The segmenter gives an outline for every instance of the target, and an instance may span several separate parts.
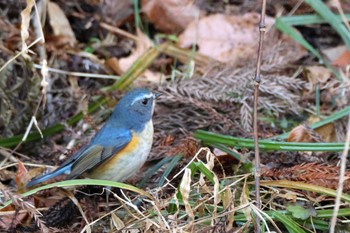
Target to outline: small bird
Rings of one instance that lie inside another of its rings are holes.
[[[154,111],[155,99],[161,94],[155,94],[146,89],[134,89],[126,94],[118,103],[110,117],[105,124],[89,143],[84,146],[74,154],[58,168],[51,172],[38,177],[31,180],[26,186],[28,188],[60,175],[66,174],[68,179],[73,179],[82,176],[95,179],[102,179],[123,182],[131,177],[142,167],[146,160],[151,149],[153,138],[153,129],[152,116]]]

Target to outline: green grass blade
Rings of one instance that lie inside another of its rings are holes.
[[[305,231],[294,221],[291,218],[276,211],[275,210],[272,214],[272,216],[276,218],[279,221],[283,223],[286,228],[287,228],[290,233],[304,233]]]
[[[166,179],[166,177],[168,177],[170,173],[175,167],[183,156],[181,155],[176,155],[178,156],[174,156],[169,164],[165,170],[159,181],[159,186],[161,186],[165,183]]]
[[[268,150],[291,151],[340,151],[344,151],[344,143],[310,143],[290,142],[286,142],[274,141],[263,139],[265,140],[259,140],[259,148],[263,150]],[[201,140],[205,143],[213,146],[216,144],[222,144],[239,148],[254,148],[254,141],[251,139],[241,138],[218,134],[205,131],[199,130],[195,132],[194,137]]]
[[[224,145],[215,143],[211,145],[213,146],[218,149],[219,149],[224,152],[228,154],[239,161],[243,162],[241,156],[237,153],[231,150],[227,147]]]
[[[284,16],[279,18],[282,19],[283,17],[283,21],[287,24],[291,26],[309,25],[312,24],[321,24],[329,22],[319,15],[315,14],[311,15],[304,15]],[[342,19],[341,15],[335,15],[337,22],[342,23]],[[349,21],[350,19],[350,14],[346,14],[344,15]]]
[[[298,31],[288,24],[286,22],[286,17],[276,18],[276,27],[281,31],[285,33],[295,40],[295,41],[301,45],[313,54],[329,69],[330,69],[337,78],[337,79],[342,80],[342,76],[340,74],[329,62],[325,60],[317,50],[308,42],[304,39],[302,35]]]
[[[305,2],[311,6],[316,12],[330,24],[335,31],[340,35],[348,49],[350,49],[350,33],[349,31],[340,19],[337,18],[325,4],[323,1],[319,0],[305,0]]]
[[[214,177],[214,176],[213,172],[206,167],[203,162],[199,161],[201,162],[193,162],[201,173],[204,174],[213,185],[215,184]]]
[[[285,22],[285,18],[281,17],[283,18],[277,18],[276,21],[276,25],[277,29],[278,29],[291,37],[298,43],[314,54],[321,62],[326,63],[321,55],[311,44],[306,41],[300,33],[300,32],[295,29],[291,26]]]
[[[350,106],[348,106],[338,111],[323,119],[309,126],[313,129],[315,129],[325,125],[333,122],[344,117],[344,116],[348,116],[350,113]],[[278,139],[283,140],[287,138],[289,136],[290,132],[289,132],[273,137],[271,137],[270,140],[273,140]]]
[[[131,191],[135,192],[148,197],[148,198],[153,199],[151,198],[153,197],[143,190],[128,184],[106,180],[88,179],[79,179],[75,180],[70,180],[58,182],[42,186],[31,190],[21,194],[21,197],[25,197],[30,196],[40,191],[52,188],[59,187],[83,186],[88,185],[114,187]],[[11,200],[4,202],[0,207],[0,209],[5,207],[11,204],[13,200]]]
[[[159,162],[149,169],[147,171],[144,175],[144,178],[138,183],[138,187],[144,187],[149,178],[159,170],[162,166],[166,164],[173,159],[171,158],[173,157],[164,157],[163,159],[159,161]]]

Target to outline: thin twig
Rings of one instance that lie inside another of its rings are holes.
[[[330,233],[334,233],[337,220],[337,216],[339,209],[341,197],[342,195],[345,178],[345,172],[346,168],[347,156],[349,151],[350,137],[350,114],[348,120],[347,133],[344,150],[341,157],[341,163],[340,168],[339,181],[337,189],[335,204],[333,212],[333,215],[331,220]]]
[[[338,11],[341,16],[342,20],[344,24],[350,32],[350,25],[347,18],[346,17],[342,8],[341,4],[339,0],[334,0],[333,3],[336,7]]]
[[[76,72],[72,72],[59,69],[47,67],[47,69],[48,71],[60,74],[73,76],[80,77],[98,78],[103,79],[110,79],[117,80],[121,77],[119,76],[112,75],[96,74],[90,73]],[[43,66],[39,64],[34,64],[33,66],[38,69],[42,69]]]
[[[112,25],[105,23],[102,22],[101,24],[100,22],[100,26],[105,29],[109,31],[126,37],[135,41],[138,41],[139,39],[138,37],[133,35],[133,34],[130,33],[120,29]]]
[[[27,128],[25,133],[22,138],[22,139],[12,151],[11,153],[13,153],[17,151],[20,147],[26,140],[29,134],[31,129],[32,129],[33,124],[35,125],[39,132],[41,136],[42,139],[43,137],[43,135],[39,127],[38,126],[35,116],[36,116],[38,111],[39,111],[39,107],[40,107],[43,100],[43,94],[41,94],[41,96],[35,110],[30,122]]]
[[[262,0],[261,11],[261,15],[259,25],[259,42],[257,62],[256,69],[256,73],[254,81],[254,99],[253,128],[255,151],[255,178],[256,200],[256,205],[259,210],[261,209],[260,186],[260,178],[261,174],[260,161],[259,147],[258,142],[258,131],[257,116],[258,100],[259,88],[261,80],[260,74],[261,70],[261,65],[262,49],[265,31],[266,31],[265,20],[266,4],[266,0]],[[256,214],[255,232],[260,232],[260,217]]]

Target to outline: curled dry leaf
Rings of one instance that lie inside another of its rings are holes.
[[[144,54],[147,50],[153,46],[153,44],[151,40],[143,33],[138,29],[137,31],[137,35],[136,48],[130,56],[121,59],[111,58],[107,61],[107,65],[114,71],[115,71],[120,75],[127,71],[134,63],[138,58]],[[145,70],[142,76],[146,78],[147,81],[155,82],[159,82],[160,81],[162,77],[161,73],[148,70]]]
[[[145,53],[148,49],[152,47],[153,45],[152,41],[142,32],[138,29],[137,28],[137,33],[136,48],[128,57],[122,58],[118,60],[113,58],[113,62],[110,63],[111,67],[115,72],[116,70],[118,74],[122,74],[127,71],[140,56]]]
[[[308,80],[310,85],[309,90],[311,92],[315,90],[315,86],[318,84],[325,83],[331,78],[332,74],[330,70],[322,66],[310,66],[305,68],[306,74]]]
[[[146,14],[150,21],[154,24],[156,28],[164,32],[172,33],[179,32],[183,31],[186,27],[189,24],[200,16],[201,12],[194,3],[194,0],[142,0],[142,11]]]
[[[194,213],[191,207],[189,200],[191,188],[191,170],[188,168],[186,168],[181,182],[179,192],[180,190],[183,200],[183,204],[184,202],[186,212],[189,217],[190,222],[194,221]]]
[[[194,44],[198,45],[200,53],[223,62],[232,61],[237,61],[243,57],[246,58],[252,56],[256,56],[258,41],[258,31],[257,26],[259,22],[259,15],[255,13],[248,13],[242,16],[234,15],[234,16],[219,14],[204,17],[197,22],[193,21],[179,37],[180,42],[179,43],[181,47],[188,48]],[[274,21],[271,17],[266,17],[266,26],[272,25]],[[272,29],[267,33],[270,34],[273,29]]]
[[[74,33],[68,20],[63,11],[57,4],[50,1],[48,4],[48,12],[50,20],[50,24],[52,28],[53,32],[55,36],[64,37],[66,38],[68,43],[72,46],[76,43],[76,38]]]
[[[137,33],[137,35],[136,48],[130,56],[123,58],[119,59],[119,63],[118,65],[120,72],[124,73],[126,71],[131,67],[136,60],[150,48],[154,45],[153,44],[151,40],[142,32],[138,28]]]
[[[290,132],[290,133],[287,140],[289,142],[322,142],[322,140],[319,135],[315,132],[309,127],[305,125],[300,125],[296,127]]]
[[[16,181],[16,186],[17,184],[18,189],[20,192],[24,190],[24,187],[30,179],[29,174],[28,176],[28,171],[24,165],[20,160],[17,160],[18,166],[18,168],[15,181]]]
[[[35,1],[33,0],[27,0],[27,5],[25,9],[21,12],[21,16],[22,20],[21,25],[21,31],[22,49],[24,51],[28,50],[27,49],[26,39],[28,39],[29,35],[28,29],[30,24],[30,14],[35,3]],[[24,54],[25,56],[25,53]]]

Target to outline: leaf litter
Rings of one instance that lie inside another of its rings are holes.
[[[114,228],[129,229],[168,230],[168,226],[178,230],[211,231],[249,229],[253,209],[247,207],[253,199],[247,179],[241,180],[241,174],[249,173],[239,161],[233,160],[225,161],[225,157],[201,152],[199,142],[192,138],[194,130],[202,129],[229,135],[251,138],[253,78],[255,70],[256,45],[258,16],[253,13],[231,16],[219,13],[206,15],[203,6],[188,1],[184,9],[189,10],[189,18],[178,16],[179,9],[166,14],[171,21],[163,20],[164,11],[157,11],[167,3],[160,1],[150,1],[142,4],[145,14],[160,33],[179,32],[179,46],[191,48],[196,44],[199,53],[209,56],[218,62],[209,63],[202,74],[198,74],[196,68],[191,79],[184,78],[187,65],[176,62],[176,58],[168,55],[165,66],[171,66],[173,74],[164,72],[163,84],[159,84],[159,74],[146,75],[147,82],[137,80],[136,85],[146,86],[162,93],[163,97],[158,101],[154,118],[155,130],[154,143],[148,166],[152,167],[157,161],[180,153],[184,156],[167,177],[172,181],[157,189],[159,179],[167,167],[163,165],[149,180],[147,186],[154,199],[150,200],[156,207],[153,215],[140,207],[141,212],[147,215],[147,221],[141,221],[139,213],[122,205],[111,214]],[[270,121],[260,120],[259,126],[262,138],[279,134],[283,132],[276,124],[278,118],[296,119],[299,123],[305,121],[305,116],[316,111],[313,105],[316,90],[315,85],[319,85],[321,92],[320,100],[322,113],[328,114],[348,105],[350,97],[349,88],[345,90],[334,106],[331,101],[337,97],[343,85],[326,69],[313,62],[300,70],[299,65],[307,55],[306,51],[293,41],[271,28],[267,37],[262,67],[263,77],[258,104],[261,120],[265,117]],[[96,64],[97,59],[103,61],[112,57],[116,58],[121,71],[118,75],[123,74],[137,58],[153,46],[141,32],[128,28],[141,40],[128,42],[136,47],[126,52],[130,55],[125,57],[125,52],[106,51],[103,43],[94,43],[95,54],[86,57],[80,51],[91,48],[86,42],[72,48],[73,36],[79,41],[84,30],[88,27],[90,35],[106,35],[106,30],[96,27],[101,12],[112,11],[122,6],[109,3],[109,9],[92,1],[75,8],[58,1],[57,5],[66,16],[65,26],[73,30],[67,35],[70,42],[62,46],[67,50],[62,52],[59,42],[50,41],[49,66],[72,71],[113,74],[116,70],[101,63]],[[0,132],[4,138],[23,132],[35,106],[40,89],[40,73],[20,58],[16,62],[8,65],[2,74],[1,93]],[[305,182],[336,189],[338,173],[337,163],[336,153],[262,152],[264,168],[262,177]],[[121,96],[121,92],[105,93],[99,89],[113,83],[109,80],[94,80],[51,73],[53,98],[52,103],[56,107],[54,119],[48,110],[40,109],[39,123],[42,129],[53,123],[63,121],[77,113],[85,95],[92,99],[97,95],[108,96],[113,102]],[[68,227],[73,213],[80,216],[73,202],[67,197],[63,198],[54,191],[48,190],[34,197],[40,200],[34,202],[35,208],[50,207],[45,213],[44,224],[27,204],[14,204],[15,208],[28,211],[35,220],[41,231],[45,231],[45,225],[52,227],[62,227],[73,232],[77,229],[75,225]],[[81,123],[42,142],[23,146],[22,151],[30,155],[33,160],[40,164],[58,164],[62,162],[59,155],[72,137],[81,138],[75,134],[83,128]],[[91,212],[91,218],[95,219],[109,212],[104,209],[105,203],[100,190],[83,189],[75,190],[75,198],[82,203],[81,207]],[[310,130],[307,126],[298,128],[298,138],[309,141],[333,140],[344,141],[346,130],[344,120],[333,121],[331,130],[337,137]],[[6,61],[20,48],[18,39],[20,32],[9,19],[0,19],[0,24],[8,24],[11,31],[6,31],[6,49],[1,48],[1,60]],[[281,207],[278,203],[287,200],[295,203],[299,196],[307,199],[307,194],[299,190],[293,199],[281,195],[272,200],[271,205]],[[100,124],[110,111],[102,108],[93,118]],[[14,220],[7,229],[18,229],[16,221],[23,223],[22,216],[14,214],[9,219]],[[11,193],[14,189],[13,181],[1,180],[12,190],[5,192],[15,200],[21,200]],[[108,231],[105,218],[100,225],[93,223],[94,231]],[[125,26],[126,22],[130,24],[128,13],[116,22],[116,26]],[[239,152],[251,161],[251,151],[241,148]],[[213,159],[211,165],[204,168],[199,165],[209,157]],[[114,35],[112,40],[114,44],[125,40],[124,36]],[[89,132],[79,144],[88,141],[97,127]],[[245,216],[245,224],[240,225],[233,219]],[[212,183],[207,169],[211,171],[218,181]],[[100,200],[97,208],[90,205],[93,198]],[[136,200],[134,195],[117,193],[117,195]],[[176,215],[168,209],[177,201]],[[177,1],[169,1],[164,10],[171,10],[171,6]],[[184,196],[175,195],[176,189],[186,191]],[[39,57],[29,54],[31,60],[37,62]],[[217,192],[219,182],[224,183],[220,188],[222,197]],[[108,23],[112,23],[113,13],[109,13]],[[52,30],[62,27],[51,23]],[[53,205],[49,198],[60,201]],[[227,3],[227,9],[235,11],[240,7],[229,8]],[[217,213],[216,219],[207,213]],[[45,31],[45,36],[51,36],[49,31]],[[343,190],[348,191],[347,181]],[[182,23],[173,19],[185,19]],[[169,211],[163,217],[161,211]],[[92,124],[87,116],[85,122]],[[29,40],[34,39],[29,32]],[[180,173],[186,165],[185,173]],[[131,6],[125,3],[125,9]],[[85,225],[76,221],[76,225]],[[86,16],[94,16],[90,20]],[[137,178],[131,182],[137,183]],[[117,199],[112,199],[115,205]],[[221,209],[222,202],[225,210]]]

